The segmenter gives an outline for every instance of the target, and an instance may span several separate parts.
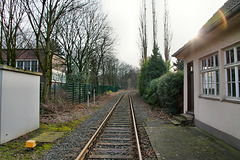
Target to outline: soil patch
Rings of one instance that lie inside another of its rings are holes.
[[[96,97],[95,106],[92,99],[91,98],[89,106],[88,108],[87,103],[73,104],[68,102],[64,100],[58,100],[55,102],[49,102],[45,105],[42,106],[42,112],[40,118],[40,122],[43,123],[59,123],[70,122],[78,119],[84,116],[86,116],[90,115],[96,111],[98,109],[107,104],[108,101],[114,98],[120,94],[118,93],[123,92],[122,90],[117,92],[106,93],[102,95]]]

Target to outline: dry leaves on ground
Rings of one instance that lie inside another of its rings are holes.
[[[41,112],[40,121],[42,123],[61,123],[73,121],[81,118],[81,117],[90,115],[94,112],[99,108],[105,105],[112,99],[119,95],[119,93],[123,92],[122,89],[121,91],[109,93],[110,94],[104,94],[96,97],[96,101],[94,106],[93,100],[90,101],[90,107],[87,107],[87,103],[73,104],[62,98],[62,99],[57,100],[54,102],[49,102],[46,104],[41,106],[42,114]]]
[[[139,95],[137,96],[136,96],[138,101],[141,103],[142,103],[142,105],[145,111],[148,115],[150,118],[155,119],[163,120],[168,121],[172,119],[173,119],[171,114],[170,116],[166,111],[166,109],[162,108],[158,108],[152,109],[152,106],[151,106],[143,101],[142,97]]]

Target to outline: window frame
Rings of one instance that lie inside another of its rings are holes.
[[[38,72],[38,60],[31,60],[31,71],[36,72]],[[33,65],[33,62],[36,62],[36,65]],[[33,70],[33,68],[34,66],[36,70]]]
[[[24,67],[24,61],[22,60],[17,60],[16,63],[16,68],[23,69]],[[19,61],[20,62],[22,63],[20,67],[19,65]]]
[[[219,57],[219,53],[217,52],[215,53],[201,59],[200,58],[201,69],[200,67],[201,87],[201,96],[212,97],[218,97],[220,94],[220,81]],[[211,82],[209,81],[210,79],[211,81]],[[211,73],[211,77],[210,75]]]
[[[20,68],[18,66],[18,62],[21,62],[19,61],[23,62],[23,64],[22,68],[19,69],[27,70],[35,72],[38,72],[39,70],[39,63],[37,59],[17,59],[16,62],[16,68]],[[33,71],[32,61],[33,62],[34,61],[38,62],[37,63],[36,67],[37,71]],[[26,69],[25,64],[26,60],[27,61],[31,62],[29,63],[30,67],[29,69]]]
[[[26,60],[25,62],[24,60],[24,70],[27,70],[31,71],[31,61],[30,60]]]
[[[234,46],[225,50],[224,51],[224,62],[225,78],[226,96],[226,98],[235,99],[240,99],[240,81],[239,77],[240,71],[240,45],[235,45],[237,46]],[[228,61],[228,59],[232,59],[231,54],[229,54],[230,49],[231,50],[233,50],[233,61]],[[230,85],[231,87],[229,87],[229,83]],[[235,88],[233,88],[234,86],[235,84]],[[229,92],[229,88],[230,88],[230,92]],[[234,78],[234,80],[232,79]],[[235,90],[235,94],[234,92]],[[228,62],[230,63],[227,63]],[[233,76],[234,74],[234,77]],[[229,94],[230,93],[230,96]]]

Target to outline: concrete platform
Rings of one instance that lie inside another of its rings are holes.
[[[158,159],[163,160],[161,159],[170,160],[207,160],[240,160],[240,151],[219,140],[205,132],[201,130],[196,127],[183,127],[175,126],[172,124],[167,123],[167,125],[164,121],[158,120],[146,120],[145,124],[145,128],[149,136],[150,140],[158,158]]]

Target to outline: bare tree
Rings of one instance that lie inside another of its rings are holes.
[[[152,0],[152,9],[153,23],[153,42],[154,40],[153,48],[156,48],[157,46],[157,24],[156,15],[155,4],[155,0]]]
[[[3,52],[2,48],[3,50],[3,30],[4,26],[3,28],[4,24],[3,26],[4,21],[3,23],[4,19],[4,12],[5,4],[5,0],[1,0],[0,3],[0,64],[3,64],[3,57],[2,56]]]
[[[67,82],[71,79],[70,78],[74,71],[74,59],[76,59],[78,45],[80,45],[82,44],[78,42],[81,42],[81,32],[80,32],[82,24],[81,23],[82,21],[80,17],[74,12],[71,14],[69,14],[65,16],[59,21],[57,26],[58,28],[58,36],[57,40],[59,43],[62,49],[62,51],[59,56],[60,56],[65,59],[66,70]],[[77,38],[79,38],[80,36],[80,39]]]
[[[118,75],[117,73],[118,80],[117,82],[118,86],[119,86],[126,89],[136,89],[137,85],[138,77],[139,73],[139,69],[137,68],[135,68],[130,65],[123,62],[120,62],[119,66],[118,64]]]
[[[42,102],[45,103],[47,99],[49,91],[49,87],[51,84],[51,65],[52,61],[53,53],[50,47],[51,38],[52,38],[57,23],[63,16],[72,11],[76,9],[81,8],[87,4],[74,0],[67,0],[63,1],[59,0],[25,0],[25,8],[30,24],[35,36],[35,41],[36,43],[34,48],[36,53],[36,55],[39,61],[39,64],[43,71],[44,81],[43,89],[42,94]],[[43,54],[45,58],[42,58],[41,54]]]
[[[96,42],[95,53],[94,51],[93,57],[91,61],[91,77],[93,84],[98,85],[99,83],[99,74],[101,65],[103,65],[102,62],[104,58],[104,57],[108,56],[112,54],[114,50],[114,45],[115,39],[112,38],[112,32],[111,28],[107,27],[102,33],[102,35],[100,39]]]
[[[89,11],[85,14],[84,21],[83,25],[85,30],[86,36],[86,38],[82,52],[84,56],[85,54],[85,60],[83,64],[83,70],[85,71],[86,75],[86,81],[87,85],[89,82],[91,65],[92,58],[97,57],[96,54],[100,54],[100,57],[103,56],[104,52],[103,53],[99,53],[100,50],[98,49],[100,45],[106,46],[106,43],[109,37],[109,33],[111,36],[111,31],[109,26],[107,22],[107,16],[102,12],[99,10],[99,6],[95,5],[93,5],[89,7]],[[101,60],[99,61],[95,61],[94,59],[95,63],[101,62]]]
[[[16,65],[16,60],[17,56],[16,51],[17,47],[17,43],[20,38],[20,34],[22,31],[21,24],[23,20],[24,14],[24,9],[23,5],[22,0],[1,0],[2,7],[1,10],[1,60],[3,64],[3,60],[2,55],[3,54],[2,50],[3,46],[6,49],[7,65],[11,65],[13,67],[17,66]],[[3,40],[4,37],[4,42]]]
[[[111,54],[107,56],[104,56],[102,64],[100,69],[99,76],[99,84],[105,85],[118,86],[127,89],[136,88],[138,79],[139,71],[139,69],[137,68],[132,67],[132,66],[118,60],[114,54]]]
[[[85,16],[86,22],[85,20],[84,26],[86,34],[85,38],[87,38],[84,44],[83,50],[81,50],[82,56],[81,55],[83,61],[78,61],[79,64],[82,63],[83,70],[86,74],[86,78],[87,82],[91,81],[97,85],[98,83],[98,76],[100,68],[102,64],[102,59],[114,49],[114,40],[112,37],[112,30],[107,21],[107,16],[100,11],[99,12],[98,8],[93,7],[88,15]],[[82,57],[85,56],[85,58]]]
[[[93,1],[86,7],[82,10],[73,13],[66,16],[60,21],[59,29],[60,31],[58,40],[62,47],[64,51],[62,55],[66,60],[67,71],[67,75],[75,74],[80,73],[84,75],[85,83],[92,83],[98,85],[100,68],[102,67],[104,57],[110,54],[114,49],[114,39],[112,35],[113,32],[107,21],[107,16],[101,11],[101,7],[97,2]]]
[[[141,63],[142,63],[146,62],[147,58],[147,31],[146,14],[146,0],[143,0],[142,3],[140,14],[140,24],[139,31],[140,45],[141,59]]]
[[[103,65],[101,67],[101,75],[100,75],[102,80],[102,84],[105,85],[109,85],[116,86],[117,82],[117,76],[119,60],[113,55],[112,54],[108,56],[105,56],[103,59],[103,63],[102,61]]]
[[[170,30],[170,22],[169,11],[168,7],[167,0],[164,0],[164,48],[165,62],[169,63],[168,66],[168,70],[170,66],[170,52],[171,48],[172,34]]]

